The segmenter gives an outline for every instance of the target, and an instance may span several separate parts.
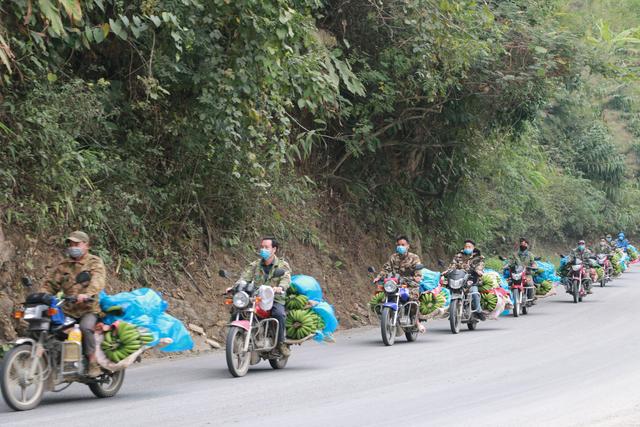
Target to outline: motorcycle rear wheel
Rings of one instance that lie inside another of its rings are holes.
[[[405,335],[408,342],[413,342],[417,340],[418,334],[418,330],[413,329],[411,330],[405,330]]]
[[[477,329],[477,326],[478,322],[473,320],[470,320],[467,324],[468,329],[472,331]]]
[[[288,357],[283,357],[276,359],[269,359],[268,361],[272,368],[276,370],[285,368],[289,357],[287,356]]]
[[[45,372],[45,362],[41,356],[38,360],[33,378],[26,378],[27,372],[31,363],[31,345],[21,345],[13,348],[4,356],[1,370],[0,383],[2,394],[5,401],[8,406],[17,411],[21,411],[30,410],[38,406],[44,393],[44,379],[42,376]],[[33,393],[31,397],[27,397],[26,390],[33,385]],[[26,382],[32,382],[32,384],[23,384]]]
[[[117,394],[123,383],[125,375],[125,371],[121,370],[110,374],[105,374],[104,376],[108,377],[108,380],[103,383],[98,382],[88,384],[89,388],[94,395],[99,398],[106,398],[115,396]]]
[[[460,307],[461,303],[460,299],[453,299],[450,304],[449,311],[450,328],[453,334],[457,334],[460,332],[461,316],[461,311]]]
[[[243,377],[248,371],[252,354],[248,351],[246,352],[242,352],[242,348],[248,332],[244,329],[236,326],[231,326],[228,331],[226,342],[226,358],[227,366],[231,374],[235,377]]]
[[[391,324],[393,323],[394,311],[389,307],[383,307],[381,314],[381,333],[383,342],[385,346],[391,346],[394,344],[396,335],[396,326]]]

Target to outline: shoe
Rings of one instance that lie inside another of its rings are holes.
[[[475,315],[479,320],[484,321],[486,320],[486,317],[484,313],[480,311],[476,312],[475,311]]]
[[[87,374],[88,377],[94,378],[98,377],[102,374],[102,370],[97,361],[91,361],[89,364],[89,368]]]
[[[280,343],[277,348],[280,353],[281,353],[283,357],[289,357],[291,353],[291,351],[288,345],[284,343]]]

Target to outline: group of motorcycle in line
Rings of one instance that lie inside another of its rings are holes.
[[[113,397],[123,385],[125,368],[112,371],[103,367],[99,375],[89,375],[89,359],[80,357],[83,352],[82,342],[69,340],[69,334],[78,329],[79,319],[69,316],[66,308],[78,302],[77,296],[51,295],[32,292],[14,316],[27,324],[25,334],[14,342],[4,357],[0,374],[0,388],[6,404],[14,410],[28,410],[37,407],[45,391],[59,392],[75,382],[86,384],[96,397]],[[243,377],[251,366],[266,359],[274,370],[286,367],[292,345],[301,344],[314,337],[314,325],[295,340],[285,335],[285,322],[309,322],[313,314],[296,309],[296,317],[285,319],[284,298],[291,280],[291,272],[288,264],[276,256],[278,245],[274,238],[268,237],[260,241],[260,257],[225,293],[225,304],[230,306],[231,317],[228,327],[225,352],[228,369],[234,377]],[[419,273],[425,269],[418,256],[409,251],[409,241],[405,235],[396,238],[396,250],[380,272],[369,266],[376,289],[385,293],[378,310],[383,344],[392,346],[397,336],[405,335],[407,341],[415,341],[424,328],[419,308]],[[472,331],[485,317],[480,302],[481,293],[479,286],[484,271],[484,259],[472,240],[467,240],[463,248],[439,277],[439,286],[448,289],[451,299],[446,313],[452,333],[458,334],[463,323]],[[600,266],[605,270],[599,286],[605,286],[615,273],[610,260],[617,250],[589,252],[582,241],[570,256],[564,257],[566,273],[562,279],[568,293],[578,302],[590,293],[595,279],[590,269]],[[499,257],[504,263],[504,276],[508,284],[513,315],[527,314],[536,301],[536,285],[532,279],[539,258],[530,255],[527,239],[520,239],[520,246],[512,258]],[[90,274],[83,270],[74,278],[68,279],[80,287],[92,279]],[[294,295],[301,308],[313,307],[317,303],[305,296]],[[621,234],[615,242],[608,239],[620,251],[626,251],[629,242]],[[30,279],[23,277],[23,286],[30,289],[33,285]],[[220,270],[219,275],[225,279],[230,277],[226,271]],[[437,265],[446,267],[441,259]]]
[[[424,329],[423,323],[429,318],[420,314],[419,305],[420,273],[424,268],[416,255],[408,252],[409,243],[405,236],[398,236],[396,251],[373,280],[377,292],[384,292],[382,299],[374,309],[379,316],[382,341],[387,346],[393,345],[397,336],[404,335],[409,342],[413,342]],[[466,324],[469,330],[475,330],[479,322],[487,320],[480,303],[481,292],[479,288],[484,268],[484,260],[472,240],[466,240],[464,249],[458,253],[449,267],[440,273],[439,286],[448,289],[451,302],[441,318],[448,318],[452,334],[459,334],[462,324]],[[614,270],[612,258],[624,256],[629,248],[636,251],[621,232],[614,241],[610,234],[602,238],[593,251],[589,250],[583,240],[579,241],[577,247],[568,254],[558,254],[561,260],[560,283],[572,297],[574,303],[582,302],[585,297],[591,293],[594,285],[604,286],[620,273]],[[509,297],[504,313],[511,311],[514,317],[526,314],[537,301],[537,284],[533,279],[538,268],[536,262],[541,261],[541,257],[535,257],[529,253],[527,239],[521,237],[517,252],[509,258],[498,256],[504,264],[502,274],[508,285]],[[400,260],[413,258],[403,269]],[[368,272],[375,275],[376,269],[369,266]],[[445,267],[444,261],[438,260],[438,267]],[[596,275],[596,269],[602,269],[602,275]]]

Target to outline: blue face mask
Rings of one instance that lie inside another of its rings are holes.
[[[579,251],[583,251],[585,250],[585,246],[583,245],[579,245],[578,248]]]
[[[68,247],[66,251],[68,256],[76,259],[82,257],[84,253],[83,249],[79,247]]]
[[[465,248],[464,250],[463,248],[463,253],[466,255],[470,255],[474,252],[472,251],[474,250]]]
[[[267,260],[271,257],[271,250],[265,248],[261,248],[263,249],[260,249],[259,254],[262,259],[266,261]]]
[[[405,246],[399,245],[396,248],[396,252],[401,255],[405,255],[407,252],[407,248]]]

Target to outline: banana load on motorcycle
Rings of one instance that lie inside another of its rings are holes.
[[[506,284],[499,273],[484,269],[484,258],[473,240],[469,239],[464,242],[463,249],[455,255],[447,270],[443,272],[441,281],[442,285],[448,288],[451,294],[451,301],[449,305],[448,314],[451,331],[456,335],[460,332],[461,324],[466,324],[469,330],[475,330],[479,322],[489,319],[497,319],[504,310],[511,308],[511,302],[508,290],[504,288]]]
[[[424,267],[421,263],[419,256],[414,253],[410,252],[410,243],[407,236],[401,235],[395,239],[396,249],[371,282],[376,286],[375,294],[369,304],[371,308],[380,318],[381,334],[384,345],[392,346],[395,342],[397,336],[404,335],[409,342],[416,341],[418,334],[425,331],[420,314],[420,307],[422,272]],[[368,271],[372,274],[376,273],[375,267],[369,267]]]
[[[594,284],[599,283],[598,279],[599,275],[598,270],[600,267],[596,256],[592,251],[587,248],[584,240],[580,240],[575,248],[567,255],[561,255],[560,271],[562,278],[562,282],[566,289],[566,292],[572,296],[574,303],[582,302],[584,297],[593,293]]]
[[[163,318],[164,326],[156,326],[157,317],[147,316],[146,320],[137,322],[126,301],[118,296],[108,297],[104,292],[106,272],[103,260],[89,252],[90,244],[89,236],[81,231],[74,231],[66,237],[66,258],[50,271],[42,283],[39,290],[28,295],[22,307],[14,313],[14,317],[25,324],[26,333],[14,342],[4,358],[0,380],[2,394],[6,403],[15,410],[27,410],[35,408],[40,402],[45,391],[61,391],[73,382],[86,384],[96,397],[102,398],[114,396],[122,386],[126,369],[147,349],[156,344],[170,344],[169,335],[175,335],[175,327],[173,333],[163,334],[171,322],[167,323],[168,318]],[[108,298],[117,298],[120,304],[116,313],[108,303]],[[21,280],[24,287],[31,290],[34,286],[32,279],[26,277]],[[174,346],[173,350],[188,349],[183,340],[181,349]],[[150,300],[146,298],[140,303],[144,307]],[[191,340],[187,332],[186,339]]]
[[[268,236],[261,239],[258,250],[259,258],[247,267],[233,286],[227,289],[225,304],[230,306],[231,316],[226,342],[226,360],[229,371],[235,377],[245,376],[250,366],[258,363],[262,360],[267,360],[273,369],[281,369],[285,367],[291,354],[291,346],[313,339],[317,341],[333,341],[333,332],[337,329],[338,323],[333,308],[324,300],[320,284],[312,277],[304,275],[291,275],[291,268],[285,260],[278,257],[279,243],[275,237]],[[229,278],[229,273],[220,269],[220,277]]]

